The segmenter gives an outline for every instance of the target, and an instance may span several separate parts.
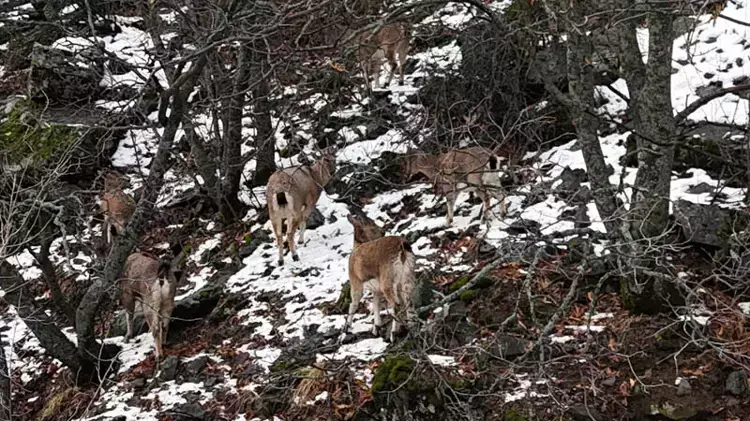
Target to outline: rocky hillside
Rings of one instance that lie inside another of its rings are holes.
[[[190,128],[183,123],[176,134],[173,160],[138,248],[161,255],[184,250],[185,275],[177,294],[165,359],[156,365],[153,340],[140,316],[138,335],[125,343],[125,323],[115,290],[109,291],[97,318],[97,335],[104,343],[118,346],[110,371],[93,387],[79,384],[62,362],[50,356],[10,300],[0,321],[0,332],[9,370],[13,420],[295,420],[299,419],[592,420],[627,419],[750,420],[750,347],[750,299],[742,238],[747,190],[746,127],[750,110],[745,92],[728,93],[690,111],[684,142],[678,147],[669,196],[672,225],[660,252],[671,283],[682,293],[667,312],[636,312],[622,292],[621,273],[629,268],[613,267],[612,258],[620,252],[598,212],[580,140],[551,97],[542,95],[522,112],[524,124],[544,125],[549,137],[537,142],[519,140],[521,130],[506,139],[496,138],[503,168],[508,214],[501,217],[494,197],[487,223],[481,223],[481,200],[465,191],[458,196],[453,226],[445,226],[445,202],[425,179],[402,180],[400,162],[413,150],[474,144],[473,133],[454,132],[449,140],[436,116],[450,105],[450,82],[472,71],[463,63],[479,54],[465,37],[484,23],[488,12],[502,20],[523,2],[441,3],[412,24],[413,37],[404,86],[394,83],[369,95],[360,86],[340,85],[328,92],[304,83],[279,83],[269,96],[277,167],[309,163],[324,145],[335,151],[337,172],[321,196],[298,251],[301,260],[279,266],[263,187],[252,182],[258,166],[253,139],[258,136],[257,107],[245,106],[242,122],[244,164],[240,192],[243,214],[229,223],[203,196],[204,178],[197,172],[187,139],[195,132],[208,139],[221,123],[211,109],[196,108]],[[6,113],[0,140],[7,158],[2,171],[15,172],[10,156],[46,161],[73,140],[68,130],[91,137],[96,158],[83,158],[69,184],[79,186],[76,229],[57,236],[49,245],[49,258],[65,295],[74,304],[101,275],[107,258],[100,248],[102,231],[92,210],[100,187],[95,177],[99,168],[114,168],[127,175],[130,195],[142,193],[165,129],[156,103],[143,100],[152,80],[169,78],[155,62],[156,50],[143,18],[122,9],[92,35],[80,36],[52,29],[23,55],[17,38],[2,45]],[[367,295],[348,334],[342,335],[348,304],[348,261],[353,241],[352,213],[363,213],[391,234],[407,237],[417,258],[418,287],[414,302],[422,318],[418,327],[391,344],[387,327],[372,335],[371,295]],[[717,19],[706,13],[686,20],[689,29],[675,31],[671,93],[675,113],[715,90],[747,84],[749,4],[729,1]],[[599,142],[618,199],[627,206],[634,198],[636,144],[628,127],[628,84],[615,77],[596,87]],[[5,259],[20,271],[38,311],[47,313],[75,345],[76,331],[54,306],[37,245],[15,251]],[[30,134],[22,111],[43,92],[61,102],[82,99],[76,107],[53,104],[39,117],[40,127]],[[39,4],[8,1],[1,6],[6,20],[34,21]],[[167,29],[162,38],[172,40],[180,29],[180,16],[165,9],[158,12]],[[89,50],[104,51],[100,73],[90,72]],[[644,62],[648,61],[648,26],[637,29]],[[40,143],[17,149],[11,128]],[[302,62],[303,72],[331,68],[331,60]],[[58,14],[80,12],[84,6],[72,2]],[[29,77],[25,91],[13,87],[24,73]],[[197,87],[190,100],[206,95]]]

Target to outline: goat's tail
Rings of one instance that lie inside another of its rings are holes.
[[[276,201],[278,206],[281,207],[286,207],[288,204],[287,196],[285,192],[277,192],[276,195]]]
[[[407,307],[411,305],[412,300],[411,296],[414,288],[415,278],[414,272],[416,259],[414,254],[411,249],[411,244],[405,240],[402,241],[401,249],[398,254],[393,260],[391,264],[391,272],[393,276],[393,281],[397,302]]]
[[[491,154],[489,158],[489,166],[490,170],[496,171],[499,170],[499,161],[497,155],[493,154]]]

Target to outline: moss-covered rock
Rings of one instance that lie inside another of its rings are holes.
[[[465,285],[469,282],[470,278],[468,275],[463,275],[453,282],[448,286],[448,293],[452,293],[456,291]]]
[[[49,161],[61,155],[72,148],[81,137],[77,129],[64,125],[43,123],[37,120],[33,113],[33,109],[24,101],[20,101],[13,106],[6,118],[0,125],[0,149],[4,152],[8,165],[36,165],[40,163]]]
[[[479,289],[469,289],[467,290],[462,292],[459,296],[460,300],[466,303],[470,303],[472,301],[477,297],[479,293]]]
[[[347,280],[347,282],[343,284],[341,292],[336,302],[334,303],[329,302],[321,304],[319,308],[323,313],[327,315],[340,314],[348,314],[349,304],[350,306],[351,300],[350,284]]]
[[[402,354],[400,355],[388,355],[382,363],[378,367],[374,375],[371,391],[374,393],[388,392],[404,386],[408,389],[412,389],[408,383],[415,368],[415,363],[408,355]]]
[[[57,415],[63,412],[66,406],[70,401],[72,397],[78,393],[78,389],[73,387],[62,390],[54,395],[48,400],[43,409],[39,418],[42,421],[55,419]]]
[[[511,408],[504,415],[503,420],[506,421],[527,421],[527,418],[520,413],[521,412],[516,409]]]

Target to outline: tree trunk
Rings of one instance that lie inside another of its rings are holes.
[[[268,97],[270,93],[269,84],[265,78],[259,82],[253,93],[255,106],[253,118],[256,130],[256,137],[255,141],[256,153],[256,168],[252,183],[253,186],[261,186],[265,185],[272,174],[276,171],[275,156],[275,135],[270,113],[271,109]],[[261,67],[259,74],[263,74]]]
[[[223,217],[227,222],[236,219],[243,204],[239,201],[239,192],[243,168],[243,162],[241,150],[242,140],[242,120],[249,81],[249,58],[252,54],[244,47],[240,52],[231,95],[228,101],[228,106],[225,110],[225,124],[222,161],[224,170],[224,176],[221,182],[223,199],[220,208]]]
[[[673,40],[673,15],[662,11],[649,14],[649,55],[645,73],[643,88],[636,95],[637,100],[634,116],[638,150],[638,167],[633,196],[631,233],[636,238],[651,238],[661,235],[664,231],[668,222],[671,179],[671,173],[675,150],[674,139],[676,128],[671,101],[671,84]]]
[[[11,421],[12,410],[11,403],[11,394],[12,390],[11,388],[10,373],[4,349],[6,344],[3,342],[0,336],[0,421]]]
[[[4,300],[15,307],[19,316],[39,341],[41,345],[49,355],[59,360],[76,374],[88,371],[92,368],[78,358],[75,346],[43,310],[35,308],[31,294],[25,293],[23,286],[26,282],[20,275],[15,267],[4,260],[0,260],[0,287],[5,293]]]
[[[571,113],[581,147],[593,191],[594,200],[600,215],[610,237],[616,236],[618,232],[618,223],[615,219],[617,208],[615,189],[609,180],[609,176],[598,136],[597,129],[599,122],[597,117],[593,114],[594,108],[594,76],[592,67],[585,62],[593,56],[593,46],[590,38],[575,31],[570,31],[568,45],[567,64],[569,91],[572,102]]]
[[[49,290],[53,304],[56,308],[65,318],[70,325],[75,327],[75,323],[76,313],[74,308],[65,297],[60,288],[59,282],[55,268],[49,258],[49,252],[52,241],[51,237],[48,237],[43,240],[38,254],[32,254],[40,266],[46,284]]]

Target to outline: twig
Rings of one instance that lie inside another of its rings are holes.
[[[420,308],[416,310],[418,315],[424,315],[446,303],[454,301],[464,292],[474,287],[480,280],[484,279],[488,272],[501,264],[505,263],[510,259],[506,256],[497,258],[488,264],[467,283],[452,293],[446,296],[441,300]]]

